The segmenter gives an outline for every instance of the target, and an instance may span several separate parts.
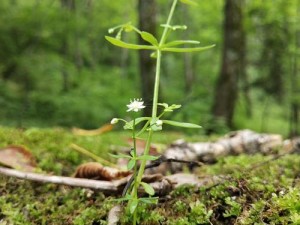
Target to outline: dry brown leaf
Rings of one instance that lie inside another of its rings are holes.
[[[103,134],[103,133],[111,131],[113,129],[113,125],[109,124],[104,124],[104,125],[97,129],[91,130],[87,130],[74,127],[72,130],[72,133],[76,135],[83,136],[93,136]]]
[[[74,177],[78,178],[82,178],[100,180],[106,180],[108,181],[120,179],[124,177],[126,177],[133,173],[130,171],[123,171],[115,168],[103,166],[102,164],[95,162],[90,162],[82,164],[76,169],[74,176]]]
[[[1,164],[7,167],[13,168],[19,170],[30,172],[34,171],[36,168],[36,163],[33,156],[29,150],[22,146],[16,146],[12,145],[4,148],[0,149],[0,164]]]

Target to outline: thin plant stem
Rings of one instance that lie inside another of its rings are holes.
[[[133,141],[133,157],[137,158],[136,144],[136,140],[135,127],[136,129],[135,122],[135,118],[133,121],[133,137],[132,135]],[[137,222],[137,210],[135,210],[133,214],[133,224],[136,224]],[[135,161],[134,169],[134,173],[133,173],[134,175],[137,174],[137,161]],[[136,190],[138,189],[138,184],[136,181],[133,186],[133,189]],[[138,198],[137,193],[138,192],[134,192],[134,195],[132,196],[134,200]]]
[[[164,44],[166,40],[169,27],[167,26],[170,25],[172,19],[176,6],[178,0],[174,0],[169,14],[166,25],[168,25],[164,28],[163,33],[159,44],[160,46]]]

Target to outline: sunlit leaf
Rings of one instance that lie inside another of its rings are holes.
[[[132,196],[130,194],[126,194],[125,197],[119,198],[110,199],[109,201],[116,201],[117,202],[128,201],[132,199]]]
[[[212,45],[203,47],[189,48],[162,48],[162,51],[171,52],[197,52],[206,50],[214,47],[216,45]]]
[[[190,0],[180,0],[182,3],[194,6],[198,6],[198,3],[194,2],[196,1]]]
[[[150,117],[138,117],[140,118],[136,118],[135,121],[135,125],[136,125],[144,121],[148,121],[152,118]],[[134,123],[133,119],[132,121],[126,123],[123,128],[126,129],[133,129],[133,121]]]
[[[130,152],[130,155],[134,157],[135,156],[135,152],[133,148]]]
[[[161,156],[159,156],[145,155],[137,157],[139,160],[153,160],[151,161],[156,160]]]
[[[153,195],[155,194],[155,191],[152,186],[144,182],[141,182],[141,184],[143,187],[146,193],[147,193],[152,196]]]
[[[129,205],[130,213],[133,214],[136,209],[138,205],[138,200],[137,199],[133,199],[130,203],[129,201]]]
[[[108,153],[111,157],[119,159],[120,158],[133,158],[131,156],[124,154],[120,153],[117,155],[109,153]]]
[[[153,46],[147,45],[139,45],[127,43],[120,40],[119,39],[108,36],[105,36],[106,40],[110,42],[112,44],[119,47],[130,49],[141,50],[139,49],[154,50],[157,49]]]
[[[158,42],[156,38],[150,33],[144,31],[143,30],[140,34],[143,40],[144,40],[155,46],[158,46]]]
[[[128,163],[127,165],[127,169],[130,170],[132,170],[136,163],[136,160],[135,159],[131,159]]]
[[[168,104],[166,103],[158,103],[158,105],[165,107],[163,108],[168,108]]]
[[[168,124],[174,126],[188,128],[200,128],[202,127],[196,124],[188,123],[174,121],[168,120],[163,120],[163,121],[164,124]]]
[[[151,197],[147,198],[140,198],[140,201],[143,202],[147,204],[157,204],[158,202],[158,197]]]
[[[181,108],[181,105],[172,104],[172,105],[167,107],[167,108],[164,109],[165,112],[171,112],[175,110],[176,109],[177,109]]]
[[[174,41],[167,43],[162,46],[163,48],[167,47],[171,47],[180,45],[189,44],[200,44],[200,42],[199,41],[191,40],[177,40],[175,41]]]

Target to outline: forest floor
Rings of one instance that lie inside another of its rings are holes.
[[[175,224],[179,225],[190,224],[224,224],[228,225],[239,224],[300,224],[300,154],[289,154],[272,161],[274,155],[265,156],[260,154],[250,155],[243,155],[227,156],[219,159],[215,164],[202,166],[193,172],[200,176],[222,176],[222,182],[213,185],[209,184],[199,188],[189,185],[182,186],[174,190],[167,196],[161,197],[157,205],[139,206],[138,213],[140,219],[139,224]],[[53,184],[43,184],[0,175],[0,225],[16,225],[20,224],[37,225],[66,225],[70,224],[81,225],[88,225],[107,224],[107,216],[110,209],[117,204],[115,200],[118,196],[104,195],[102,192]],[[24,130],[0,127],[0,148],[14,144],[23,146],[30,150],[37,162],[38,168],[45,173],[56,175],[71,176],[79,164],[92,160],[69,147],[73,143],[79,145],[106,159],[112,146],[127,146],[126,139],[129,133],[113,131],[96,136],[76,136],[69,130],[59,128],[47,129],[41,129],[33,128]],[[208,137],[188,136],[173,132],[167,132],[156,135],[154,142],[166,145],[179,138],[185,138],[190,141],[197,141],[208,140]],[[121,224],[130,224],[129,214],[125,212],[121,219]]]

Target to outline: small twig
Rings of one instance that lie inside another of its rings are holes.
[[[173,162],[189,164],[191,166],[203,166],[204,164],[200,162],[194,161],[181,160],[177,159],[170,158],[166,158],[163,156],[161,156],[161,157],[156,160],[155,160],[150,164],[145,166],[145,169],[149,169],[152,168],[157,167],[161,164],[164,163],[168,163]],[[127,192],[134,180],[135,176],[135,174],[133,174],[129,180],[124,188],[122,193],[122,197],[124,197],[125,196]]]
[[[165,156],[161,156],[161,157],[154,161],[150,165],[146,165],[145,169],[154,168],[152,167],[157,167],[162,163],[167,163],[172,162],[188,164],[192,167],[193,166],[200,166],[198,167],[205,165],[201,162],[195,161],[182,160],[170,158],[165,158]]]
[[[0,168],[0,173],[7,176],[14,177],[27,180],[35,181],[45,183],[50,183],[66,185],[77,187],[88,188],[99,190],[109,193],[117,193],[119,190],[118,185],[112,182],[87,179],[77,178],[58,176],[51,176],[43,174],[32,173],[20,171],[12,169],[1,167]]]
[[[79,152],[97,161],[98,162],[103,164],[104,165],[119,169],[119,167],[112,163],[98,156],[84,148],[77,145],[73,143],[70,146],[70,147]]]

